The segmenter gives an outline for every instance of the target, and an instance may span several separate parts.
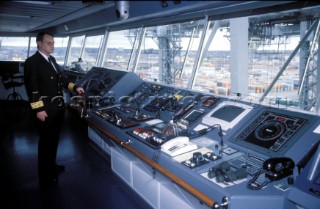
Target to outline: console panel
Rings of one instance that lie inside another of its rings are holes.
[[[254,208],[264,208],[263,203],[275,206],[272,208],[295,208],[298,201],[287,198],[294,181],[300,174],[296,166],[309,152],[313,145],[320,140],[319,131],[320,119],[318,115],[261,105],[232,99],[227,97],[144,81],[132,73],[101,68],[94,68],[79,82],[90,95],[99,95],[101,100],[112,97],[112,102],[96,102],[88,112],[87,122],[93,121],[126,143],[130,142],[130,146],[174,174],[206,195],[217,200],[228,199],[229,208]],[[319,204],[319,199],[314,198],[314,192],[307,205]],[[170,155],[168,150],[177,150],[178,155]],[[172,139],[177,143],[171,142],[172,146],[168,147]],[[292,167],[291,161],[296,165]]]

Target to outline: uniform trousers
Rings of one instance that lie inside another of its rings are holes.
[[[64,111],[61,110],[55,115],[46,117],[45,121],[37,120],[37,126],[39,134],[38,151],[38,173],[39,179],[51,179],[57,177],[57,173],[55,168],[56,164],[57,151],[60,134],[61,123],[62,123],[64,116]]]

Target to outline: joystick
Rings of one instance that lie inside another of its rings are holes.
[[[204,159],[201,152],[194,152],[193,154],[193,158],[192,158],[194,163],[197,165],[199,165]]]

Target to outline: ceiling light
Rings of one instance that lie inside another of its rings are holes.
[[[29,4],[40,5],[52,5],[53,3],[54,2],[46,1],[16,1],[16,2]]]

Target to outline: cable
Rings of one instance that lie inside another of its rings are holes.
[[[248,183],[247,186],[248,189],[255,190],[259,190],[261,189],[269,183],[271,182],[271,180],[267,180],[262,183],[259,183],[256,181],[259,176],[264,173],[265,173],[265,171],[261,169],[259,169],[259,170]]]
[[[206,128],[202,129],[196,132],[198,133],[198,134],[194,136],[188,137],[191,139],[199,137],[204,135],[211,131],[217,127],[219,128],[219,130],[218,134],[220,137],[220,146],[224,146],[223,135],[223,133],[222,128],[220,124],[217,124],[210,126]]]

